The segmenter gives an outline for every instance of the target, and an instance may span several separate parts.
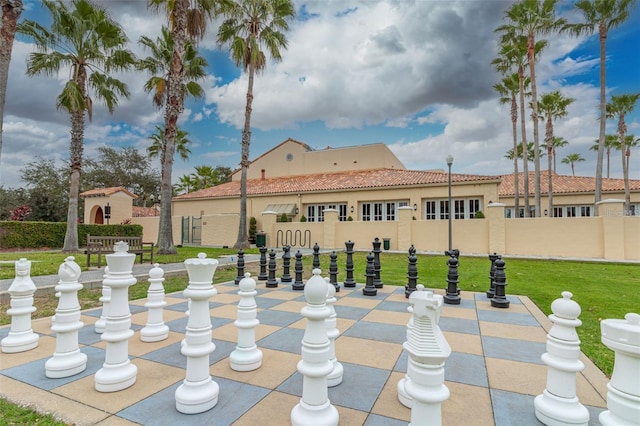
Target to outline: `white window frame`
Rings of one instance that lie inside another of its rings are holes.
[[[466,197],[464,198],[452,198],[453,212],[452,219],[471,219],[475,218],[475,213],[481,210],[482,203],[482,199],[477,197]],[[423,216],[424,220],[448,220],[449,216],[448,199],[429,199],[423,201]],[[505,217],[507,214],[507,209],[505,209]]]
[[[360,220],[365,221],[394,221],[398,220],[398,208],[401,206],[408,206],[410,201],[370,201],[368,202],[362,202],[359,209],[360,213]]]

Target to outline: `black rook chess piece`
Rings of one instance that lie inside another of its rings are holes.
[[[276,252],[272,249],[269,254],[268,274],[268,278],[265,284],[268,288],[278,287],[278,282],[276,279]]]
[[[500,258],[495,261],[495,296],[491,300],[491,306],[499,308],[508,308],[510,303],[506,296],[505,288],[507,284],[506,281],[505,266],[505,262]]]
[[[244,252],[241,248],[237,254],[238,254],[237,263],[237,275],[235,279],[234,280],[234,285],[238,285],[240,281],[244,278],[245,265],[244,256]]]
[[[375,288],[383,288],[383,283],[380,276],[381,268],[380,255],[381,251],[380,246],[381,248],[381,242],[377,236],[373,243],[374,267],[374,284]]]
[[[340,292],[340,285],[337,281],[338,268],[337,261],[337,255],[334,250],[330,255],[329,276],[330,282],[335,288],[336,292]]]
[[[444,297],[444,303],[457,305],[460,304],[461,298],[458,292],[458,259],[454,256],[451,255],[447,261],[448,267],[448,272],[447,281],[448,285],[446,289],[446,293]]]
[[[283,253],[282,257],[283,263],[283,274],[280,280],[283,283],[291,283],[293,279],[290,273],[290,261],[291,257],[290,250],[291,247],[288,244],[283,247]]]
[[[374,285],[374,279],[375,275],[374,268],[374,255],[370,252],[366,258],[367,260],[365,276],[366,276],[366,283],[363,289],[363,294],[367,296],[373,296],[377,295],[377,290]]]
[[[409,250],[408,263],[408,271],[407,275],[408,281],[407,285],[405,287],[405,297],[408,298],[412,292],[416,291],[418,277],[417,260],[415,247],[412,244]]]
[[[317,241],[313,247],[313,255],[312,268],[315,269],[319,269],[320,267],[319,252],[320,248]]]
[[[495,295],[495,261],[501,257],[502,256],[498,255],[494,252],[494,253],[489,255],[489,259],[491,262],[490,272],[489,276],[490,282],[490,287],[487,291],[486,294],[487,298],[492,299]]]
[[[302,258],[303,256],[299,249],[295,255],[295,270],[294,268],[295,275],[295,279],[292,285],[292,290],[304,290],[305,285],[302,278],[303,274],[303,267]]]
[[[355,243],[350,240],[347,242],[345,242],[346,248],[346,278],[343,284],[345,288],[346,287],[356,287],[356,283],[353,275],[354,269],[353,256],[354,250],[353,250]]]
[[[267,273],[267,258],[266,254],[268,250],[266,246],[264,246],[259,248],[260,254],[259,267],[260,265],[260,272],[257,278],[262,281],[267,280],[268,276]]]

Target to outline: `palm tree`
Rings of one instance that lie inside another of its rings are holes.
[[[2,25],[0,28],[0,160],[2,151],[2,132],[7,83],[8,81],[8,74],[12,51],[13,44],[17,27],[17,22],[23,10],[23,4],[22,0],[0,0],[0,6],[2,9]]]
[[[607,162],[607,172],[606,177],[609,178],[610,176],[610,157],[611,149],[616,147],[618,140],[618,136],[614,134],[605,135],[605,141],[604,145]],[[599,139],[595,139],[595,144],[590,147],[590,151],[598,151],[600,147]]]
[[[228,17],[219,28],[218,41],[219,45],[228,45],[230,49],[232,58],[237,66],[242,66],[245,72],[248,72],[248,87],[246,96],[245,119],[242,135],[241,161],[240,216],[238,236],[234,248],[245,248],[249,247],[247,231],[247,170],[249,166],[249,151],[251,136],[251,129],[250,125],[253,97],[253,89],[255,73],[264,70],[267,64],[267,59],[264,50],[276,61],[282,60],[280,50],[287,48],[287,41],[284,32],[288,30],[288,20],[294,17],[295,13],[294,5],[291,0],[237,0],[229,12]]]
[[[630,157],[630,149],[627,148],[626,139],[627,126],[625,120],[625,116],[629,114],[634,110],[636,102],[640,97],[640,93],[635,94],[625,94],[617,96],[612,96],[611,102],[606,104],[607,114],[607,118],[618,118],[617,128],[619,137],[619,144],[622,155],[622,167],[624,183],[625,197],[625,212],[629,213],[631,211],[629,182],[628,171],[628,157]]]
[[[540,160],[538,155],[539,151],[538,118],[537,91],[535,68],[536,56],[536,37],[541,34],[546,34],[562,27],[565,23],[565,19],[556,19],[555,14],[555,6],[558,0],[521,0],[506,11],[506,16],[510,23],[505,26],[499,28],[499,32],[512,31],[519,35],[527,36],[527,55],[531,80],[533,133],[535,150],[534,167],[535,171],[534,180],[535,213],[538,218],[541,214],[540,195]]]
[[[618,27],[628,18],[636,0],[578,0],[573,7],[582,13],[585,23],[568,24],[562,29],[568,31],[575,35],[592,34],[597,30],[599,35],[600,51],[600,92],[599,145],[597,152],[596,174],[595,203],[594,211],[596,216],[598,215],[598,203],[602,197],[602,173],[605,144],[606,122],[605,118],[607,114],[606,109],[606,42],[609,30]]]
[[[552,155],[553,159],[553,173],[556,173],[557,169],[557,165],[556,161],[557,159],[557,155],[556,151],[558,147],[559,148],[566,146],[569,142],[562,137],[554,136],[551,146]],[[541,144],[541,148],[548,150],[547,144]]]
[[[174,185],[175,192],[181,194],[185,194],[191,192],[194,188],[196,184],[195,179],[193,174],[185,174],[179,178],[178,183]]]
[[[194,43],[203,38],[206,32],[207,20],[216,16],[228,0],[149,0],[150,8],[156,11],[162,9],[166,11],[170,25],[171,37],[173,44],[173,49],[170,61],[171,65],[166,81],[167,86],[166,91],[165,115],[164,119],[165,137],[163,148],[164,154],[161,167],[161,185],[160,196],[167,201],[161,204],[158,244],[158,254],[177,254],[173,239],[171,208],[172,184],[172,170],[177,134],[177,121],[184,108],[185,53],[188,38]]]
[[[499,100],[501,104],[510,104],[510,111],[512,126],[513,147],[512,152],[516,152],[518,147],[517,132],[517,125],[518,111],[517,96],[519,92],[519,78],[518,73],[513,73],[504,77],[501,83],[498,83],[493,86],[500,96]],[[515,211],[519,211],[519,185],[518,164],[517,157],[513,156],[514,168],[514,189]]]
[[[523,155],[522,145],[519,144],[517,147],[516,156],[517,159],[524,160],[525,156],[529,162],[533,162],[535,156],[534,151],[534,142],[527,142],[527,153]],[[514,149],[510,149],[505,153],[504,157],[510,160],[514,159]],[[539,155],[544,157],[544,153],[540,147],[539,150]]]
[[[548,212],[553,212],[553,185],[552,158],[554,155],[554,145],[553,120],[567,116],[567,108],[575,99],[569,98],[563,96],[560,91],[554,91],[542,95],[539,104],[540,118],[545,120],[545,144],[547,149],[548,165]]]
[[[564,164],[570,164],[572,171],[572,175],[575,176],[574,164],[577,162],[581,162],[586,160],[579,154],[577,153],[571,153],[573,154],[569,154],[563,158],[561,162]]]
[[[164,155],[163,144],[165,137],[163,128],[159,126],[155,126],[157,132],[150,135],[149,138],[153,143],[147,148],[147,153],[150,158],[162,157]],[[175,147],[175,152],[179,155],[182,160],[186,161],[191,153],[191,152],[188,146],[191,142],[188,138],[188,132],[187,132],[177,127],[177,131]]]
[[[129,97],[127,85],[108,74],[115,72],[131,69],[137,60],[131,51],[125,49],[128,40],[123,30],[108,14],[104,9],[85,0],[74,0],[69,8],[69,3],[60,1],[43,0],[43,4],[50,11],[52,18],[51,28],[47,29],[39,23],[32,21],[25,21],[18,25],[18,32],[33,39],[38,51],[30,54],[27,61],[27,75],[32,76],[42,74],[49,76],[56,75],[62,69],[67,68],[71,70],[70,78],[57,98],[56,107],[69,112],[71,125],[70,160],[70,183],[66,233],[63,251],[68,252],[78,251],[77,223],[78,213],[78,196],[82,167],[83,143],[85,124],[85,111],[90,121],[93,113],[93,100],[89,93],[91,90],[95,99],[103,101],[111,113],[121,97]]]

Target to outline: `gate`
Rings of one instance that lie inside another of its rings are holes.
[[[200,245],[201,243],[201,233],[202,217],[192,217],[192,222],[191,231],[192,229],[191,238],[191,243],[194,244]]]
[[[181,235],[181,243],[182,245],[189,244],[190,242],[190,219],[187,215],[187,217],[183,216],[182,218]]]
[[[276,234],[276,247],[280,247],[286,245],[293,247],[304,247],[311,248],[311,231],[308,229],[303,231],[299,230],[291,231],[293,230],[286,230],[284,233],[283,230],[278,230]]]

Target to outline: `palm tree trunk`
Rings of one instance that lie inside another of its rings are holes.
[[[529,183],[527,149],[526,126],[525,112],[524,69],[520,64],[518,71],[519,77],[520,107],[521,133],[523,156],[523,182],[524,212],[524,217],[529,217],[529,212],[530,208],[529,203]],[[517,150],[513,152],[517,158]],[[516,214],[516,217],[519,217],[519,210]]]
[[[630,215],[630,191],[628,173],[628,163],[626,160],[626,153],[627,149],[626,144],[626,135],[627,127],[625,121],[625,114],[620,112],[618,124],[618,129],[620,140],[620,146],[622,162],[622,167],[624,187],[625,199],[624,207],[624,211],[623,215]]]
[[[610,178],[610,148],[608,148],[606,149],[607,161],[607,178]]]
[[[546,142],[547,146],[548,166],[548,215],[553,218],[553,179],[552,166],[553,144],[554,139],[553,136],[553,125],[551,117],[547,117],[546,126]]]
[[[79,246],[77,229],[78,215],[78,200],[80,184],[82,158],[83,152],[84,118],[84,110],[71,113],[70,171],[69,200],[68,207],[66,232],[64,241],[63,252],[70,253],[79,251]]]
[[[2,132],[7,83],[8,81],[8,74],[12,51],[13,44],[15,37],[17,22],[22,12],[23,6],[22,0],[15,0],[11,1],[3,0],[0,3],[2,10],[2,24],[0,28],[0,161],[2,152]]]
[[[598,217],[598,203],[602,198],[602,170],[606,128],[606,51],[607,27],[604,21],[601,21],[599,25],[600,57],[600,100],[599,141],[597,154],[597,158],[595,182],[595,192],[594,215]]]
[[[532,102],[532,116],[533,126],[534,148],[534,192],[535,214],[536,217],[540,217],[541,204],[540,197],[540,169],[539,146],[538,121],[537,92],[535,70],[535,40],[532,34],[528,38],[528,56],[530,71]]]
[[[237,240],[233,248],[239,249],[251,247],[248,241],[247,228],[247,172],[249,165],[249,152],[251,135],[250,124],[252,108],[253,94],[253,89],[255,70],[256,69],[252,61],[249,65],[248,86],[246,98],[245,121],[242,136],[241,163],[240,206],[240,216]]]
[[[517,102],[515,96],[512,96],[511,105],[512,133],[513,138],[514,168],[514,189],[515,211],[516,212],[515,217],[517,217],[519,210],[520,203],[519,196],[519,182],[518,167],[517,144],[518,146],[517,137],[517,117],[518,119]]]

